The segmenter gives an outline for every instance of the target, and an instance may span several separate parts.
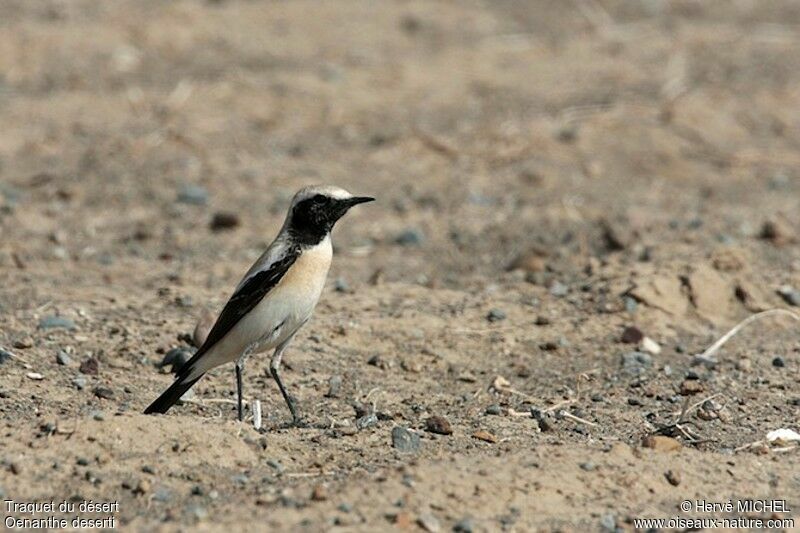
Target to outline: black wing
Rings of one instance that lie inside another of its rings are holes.
[[[300,255],[300,247],[293,247],[286,251],[283,257],[270,265],[268,269],[260,271],[250,277],[233,295],[223,309],[203,344],[192,358],[182,367],[180,374],[189,373],[193,363],[225,336],[239,321],[243,317],[255,307],[265,296],[282,278]]]

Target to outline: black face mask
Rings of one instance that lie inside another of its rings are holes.
[[[289,227],[289,231],[296,241],[302,244],[316,244],[323,240],[340,218],[352,207],[358,204],[373,201],[372,197],[355,197],[344,199],[338,199],[318,194],[301,201],[293,208]]]

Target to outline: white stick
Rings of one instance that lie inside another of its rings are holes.
[[[261,405],[259,400],[257,399],[252,402],[253,418],[253,422],[255,430],[260,430],[262,425]]]
[[[781,314],[789,316],[795,320],[800,322],[800,315],[791,311],[784,309],[770,309],[750,316],[742,321],[734,327],[703,352],[698,357],[705,359],[712,359],[714,355],[723,345],[740,331],[743,327],[752,322],[766,316],[777,314]]]

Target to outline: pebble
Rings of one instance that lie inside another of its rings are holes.
[[[502,408],[497,404],[491,404],[486,408],[485,413],[488,415],[493,415],[498,416],[502,415]]]
[[[324,501],[328,499],[328,495],[327,490],[325,486],[321,484],[315,486],[312,492],[311,497],[312,501]]]
[[[395,243],[404,246],[419,246],[424,242],[425,238],[424,234],[418,229],[411,228],[403,231],[396,236],[394,240]]]
[[[80,372],[87,375],[98,375],[99,371],[99,363],[97,359],[90,357],[83,361],[80,366],[79,369]]]
[[[507,318],[507,314],[503,310],[496,308],[492,308],[489,312],[486,317],[489,322],[496,322],[504,320]]]
[[[792,306],[800,306],[800,291],[797,290],[790,286],[783,286],[778,289],[778,293],[784,300],[788,304]]]
[[[114,396],[114,391],[109,388],[100,386],[102,387],[97,387],[92,391],[98,398],[105,399],[112,399]]]
[[[548,413],[536,408],[531,408],[531,415],[536,421],[539,427],[540,431],[545,432],[552,431],[554,427],[552,420],[552,416]]]
[[[167,489],[162,487],[156,490],[153,496],[153,499],[159,502],[165,503],[170,501],[172,498],[171,492]]]
[[[564,284],[558,281],[554,281],[550,287],[549,291],[552,296],[557,297],[563,297],[567,295],[570,289]]]
[[[455,524],[453,528],[453,533],[473,533],[474,529],[473,523],[470,518],[464,518]]]
[[[64,351],[63,350],[59,350],[56,355],[56,360],[59,365],[67,366],[67,365],[71,364],[71,359],[68,354]]]
[[[61,328],[71,330],[78,329],[72,320],[65,317],[57,316],[50,316],[44,317],[40,320],[38,325],[39,329],[50,329]]]
[[[376,426],[378,423],[378,416],[374,413],[370,413],[358,418],[355,423],[357,429],[360,430],[368,429],[368,428]]]
[[[239,216],[234,213],[221,211],[214,213],[208,227],[214,232],[230,230],[239,226],[240,222]]]
[[[186,204],[203,206],[207,204],[209,196],[208,192],[204,187],[190,184],[186,184],[178,191],[177,200],[178,202]]]
[[[340,277],[335,279],[334,284],[334,291],[342,293],[346,293],[350,291],[350,287],[345,279]]]
[[[105,419],[105,413],[102,411],[93,411],[92,414],[92,418],[97,421],[104,421]]]
[[[42,374],[35,372],[30,372],[26,374],[27,377],[32,380],[39,381],[44,379],[44,377]]]
[[[686,379],[681,383],[680,388],[680,394],[684,396],[697,394],[704,391],[706,389],[701,382],[695,379]]]
[[[339,504],[337,508],[340,511],[344,513],[348,513],[352,512],[353,508],[352,504],[351,504],[344,502],[340,504]]]
[[[669,470],[665,473],[665,477],[670,484],[674,486],[678,486],[681,482],[681,478],[677,471]]]
[[[81,390],[85,388],[87,384],[87,379],[81,376],[76,376],[78,377],[73,378],[72,383],[78,390]]]
[[[426,430],[432,433],[444,435],[451,435],[453,432],[450,422],[445,418],[439,415],[430,416],[426,421]]]
[[[441,530],[441,526],[439,521],[432,513],[424,512],[420,514],[417,522],[421,528],[430,533],[437,533]]]
[[[492,443],[496,443],[498,439],[495,435],[487,431],[483,430],[479,430],[472,434],[472,437],[485,442]]]
[[[651,353],[649,354],[657,355],[661,353],[661,348],[659,344],[655,341],[649,337],[645,336],[642,340],[640,345],[640,349],[644,352]]]
[[[613,514],[606,514],[601,517],[600,524],[601,530],[605,531],[614,532],[616,531],[616,520]]]
[[[401,426],[397,426],[393,428],[391,435],[392,439],[392,446],[399,451],[405,453],[415,453],[420,449],[421,445],[420,439],[418,435]]]
[[[0,365],[3,364],[12,358],[12,354],[6,350],[0,349]]]
[[[638,302],[633,298],[627,295],[624,299],[624,304],[626,312],[632,314],[636,312],[638,307]]]
[[[76,461],[77,465],[82,466],[87,466],[89,465],[89,461],[87,458],[83,457],[79,457]]]
[[[635,375],[643,373],[645,369],[652,366],[652,357],[647,353],[637,351],[633,351],[622,354],[622,365],[624,370],[631,375]]]
[[[629,344],[637,344],[641,342],[644,338],[644,334],[640,329],[635,326],[627,326],[624,330],[620,338],[621,342]]]
[[[25,349],[33,347],[33,339],[30,337],[24,337],[14,341],[13,347],[19,349]]]
[[[590,462],[584,462],[579,465],[582,470],[587,471],[592,471],[596,470],[597,466],[594,463]]]
[[[543,326],[548,325],[552,324],[551,323],[550,319],[545,316],[541,315],[538,315],[535,321],[535,325]]]
[[[332,398],[337,398],[341,390],[342,385],[343,381],[342,376],[338,375],[334,375],[329,378],[329,387],[325,397]]]
[[[192,357],[193,353],[185,348],[180,347],[169,349],[157,367],[162,368],[170,365],[172,373],[177,374],[186,362]]]
[[[204,507],[200,506],[191,506],[190,510],[197,520],[201,520],[205,519],[208,515],[208,511]]]
[[[680,450],[682,447],[681,443],[674,438],[660,435],[644,437],[643,442],[643,446],[660,452],[671,452]]]
[[[775,356],[777,357],[773,358],[772,363],[773,367],[779,368],[783,368],[786,366],[785,359],[781,356]]]

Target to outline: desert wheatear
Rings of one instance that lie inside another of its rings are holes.
[[[164,413],[210,369],[229,362],[235,362],[239,420],[243,419],[243,394],[242,375],[246,358],[251,354],[274,349],[270,365],[271,374],[277,383],[296,424],[300,421],[294,400],[288,393],[280,377],[279,369],[282,355],[296,332],[309,320],[321,294],[332,258],[331,231],[335,223],[354,205],[371,201],[372,197],[356,197],[341,188],[330,186],[319,186],[301,189],[295,196],[278,236],[244,276],[220,314],[205,341],[195,354],[181,369],[173,384],[146,409],[144,413]]]

